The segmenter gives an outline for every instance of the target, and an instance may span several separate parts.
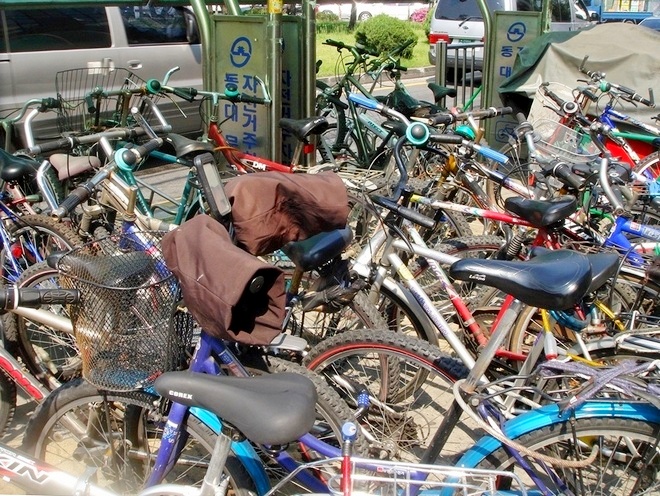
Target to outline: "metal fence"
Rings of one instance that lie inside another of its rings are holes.
[[[461,43],[449,44],[440,40],[436,45],[436,63],[435,82],[443,86],[455,87],[457,91],[456,97],[446,99],[445,104],[446,108],[455,107],[467,109],[479,108],[482,80],[481,71],[484,49],[484,43]],[[447,73],[452,74],[452,80],[448,82]]]

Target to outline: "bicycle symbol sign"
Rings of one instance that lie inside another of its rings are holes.
[[[246,37],[240,37],[235,40],[231,46],[230,51],[230,56],[231,62],[234,67],[239,68],[245,66],[249,61],[251,57],[252,53],[252,48],[250,40]]]
[[[516,22],[511,25],[507,31],[507,38],[510,42],[514,43],[520,41],[524,37],[526,33],[526,29],[527,29],[525,24],[521,22]]]

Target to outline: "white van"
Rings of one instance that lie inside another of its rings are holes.
[[[202,87],[202,53],[194,15],[188,7],[157,6],[81,6],[22,8],[0,7],[0,117],[10,114],[12,110],[19,108],[29,99],[55,96],[56,73],[73,69],[106,67],[127,69],[143,80],[154,78],[160,79],[175,65],[182,69],[175,73],[169,84],[176,86]],[[192,133],[201,129],[197,102],[193,105],[177,101],[186,110],[187,120],[173,104],[159,105],[176,132]],[[37,138],[52,139],[58,133],[54,121],[41,122]]]
[[[430,23],[430,32],[428,39],[430,44],[429,53],[429,61],[434,66],[436,62],[436,48],[435,44],[439,41],[444,41],[449,44],[468,43],[480,43],[484,41],[484,26],[482,13],[478,3],[474,0],[437,0],[433,7],[433,16]],[[593,24],[595,20],[588,11],[582,0],[551,0],[552,11],[551,26],[552,31],[569,31],[579,29]],[[540,12],[542,7],[542,0],[485,0],[491,12],[500,11],[535,11]],[[481,70],[483,65],[483,49],[477,48],[475,55],[475,70]],[[454,57],[454,52],[449,50],[447,58]],[[449,67],[454,62],[453,58],[447,62]]]

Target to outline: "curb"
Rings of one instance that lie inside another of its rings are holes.
[[[418,78],[431,77],[435,76],[435,72],[436,68],[435,66],[425,66],[427,67],[409,68],[401,73],[401,79],[413,79]],[[318,81],[322,81],[327,84],[331,85],[336,83],[338,79],[335,75],[326,77],[317,78]]]

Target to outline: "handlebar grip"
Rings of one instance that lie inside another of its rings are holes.
[[[56,98],[49,97],[49,98],[43,98],[39,107],[39,112],[45,112],[48,110],[54,109],[61,108],[61,101]]]
[[[11,310],[20,307],[25,307],[36,308],[42,305],[69,304],[74,304],[79,302],[81,297],[78,289],[47,288],[21,288],[13,286],[11,287],[5,287],[0,293],[0,308],[3,310]]]
[[[198,93],[197,89],[190,87],[185,88],[183,87],[174,87],[173,90],[173,94],[180,98],[189,102],[193,102]]]
[[[561,108],[562,108],[566,101],[557,95],[557,94],[550,90],[545,90],[545,95],[547,96]]]
[[[527,120],[525,116],[522,112],[518,112],[515,117],[519,124],[522,124],[526,122]]]
[[[577,190],[580,190],[584,183],[584,179],[574,173],[571,168],[568,164],[564,162],[560,162],[555,165],[551,171],[554,176],[569,186]]]
[[[597,95],[587,88],[580,90],[580,93],[586,97],[591,101],[594,102],[598,101],[598,99]]]
[[[145,157],[151,152],[161,147],[163,143],[163,138],[154,138],[139,146],[131,148],[125,148],[121,154],[121,158],[124,163],[130,166],[135,165],[140,160]]]
[[[342,42],[330,39],[326,39],[326,41],[322,44],[324,44],[338,48],[344,48],[347,46]]]
[[[379,110],[379,105],[383,105],[382,104],[363,95],[354,93],[348,94],[348,99],[354,103],[358,105],[366,108],[372,110]]]
[[[433,126],[440,125],[452,124],[454,121],[454,116],[450,114],[446,113],[440,113],[432,116],[429,120],[429,125]]]
[[[233,101],[243,103],[249,103],[260,104],[264,105],[270,102],[266,99],[259,97],[252,96],[248,95],[240,94],[230,100]]]
[[[75,143],[72,139],[64,138],[54,141],[48,142],[27,148],[30,153],[39,155],[47,152],[64,149],[68,150],[72,148]]]
[[[493,160],[501,164],[505,164],[509,162],[509,157],[497,151],[482,145],[473,144],[472,147],[475,151],[486,158]]]
[[[435,220],[423,214],[416,210],[402,206],[390,199],[378,195],[374,195],[370,197],[376,204],[396,213],[408,220],[423,227],[430,229],[435,228]]]
[[[429,137],[429,141],[436,143],[449,144],[459,145],[463,143],[463,137],[457,134],[437,134],[431,133]]]
[[[94,188],[91,180],[84,183],[73,190],[51,214],[51,216],[60,219],[65,217],[77,206],[88,199],[91,195]]]

